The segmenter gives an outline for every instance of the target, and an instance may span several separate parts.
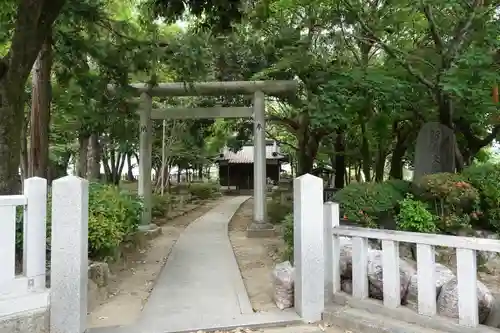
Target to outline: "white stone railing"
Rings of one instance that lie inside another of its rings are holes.
[[[382,240],[383,293],[383,306],[393,309],[401,306],[399,242],[417,244],[418,314],[430,317],[435,316],[437,312],[435,253],[434,247],[438,246],[456,248],[458,301],[458,324],[465,327],[479,327],[476,251],[500,252],[500,241],[488,239],[407,232],[343,226],[339,225],[339,205],[331,202],[323,203],[321,179],[310,175],[304,175],[294,180],[294,259],[296,270],[295,301],[297,311],[305,321],[318,321],[324,309],[324,303],[333,295],[341,292],[340,263],[340,236],[352,237],[352,297],[362,300],[369,297],[369,287],[367,267],[368,239]]]
[[[50,332],[84,332],[86,328],[88,268],[88,181],[77,177],[68,176],[56,180],[52,183],[51,224],[51,290],[46,289],[46,258],[47,242],[46,238],[47,218],[47,180],[35,177],[25,180],[22,195],[0,196],[0,318],[19,315],[28,311],[46,310],[50,309]],[[15,255],[16,235],[16,210],[18,206],[24,207],[23,216],[23,272],[16,276],[16,259]]]
[[[0,238],[0,316],[3,316],[44,306],[48,301],[48,293],[44,293],[45,288],[46,256],[46,221],[47,199],[47,183],[45,179],[39,178],[31,178],[24,181],[23,195],[16,195],[0,196],[0,219],[1,223]],[[17,209],[18,205],[23,207],[23,270],[21,275],[16,275],[16,231]]]

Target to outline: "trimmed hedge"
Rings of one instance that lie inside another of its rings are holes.
[[[404,199],[405,195],[402,183],[392,181],[383,183],[357,183],[351,184],[340,190],[334,196],[334,200],[339,203],[342,212],[345,218],[355,222],[359,222],[367,226],[376,226],[376,221],[381,214],[388,212],[393,213],[398,205],[398,202]]]

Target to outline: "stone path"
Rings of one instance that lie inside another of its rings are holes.
[[[245,196],[230,197],[189,225],[179,238],[170,255],[144,308],[138,323],[132,327],[92,329],[91,333],[112,332],[156,333],[185,332],[212,329],[229,329],[238,327],[274,325],[296,322],[300,319],[294,310],[254,313],[241,276],[228,235],[228,224],[235,212],[249,197]]]

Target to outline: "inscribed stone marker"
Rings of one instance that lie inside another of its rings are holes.
[[[452,129],[436,122],[425,123],[419,132],[417,139],[415,153],[415,159],[414,163],[415,167],[414,174],[414,180],[416,180],[424,175],[445,172],[455,172],[455,137]]]

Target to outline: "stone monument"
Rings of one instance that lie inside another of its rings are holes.
[[[413,179],[416,180],[425,175],[443,172],[455,172],[455,156],[456,140],[453,130],[446,126],[435,122],[430,122],[425,124],[420,130],[417,139],[415,151],[414,170],[414,175]]]

